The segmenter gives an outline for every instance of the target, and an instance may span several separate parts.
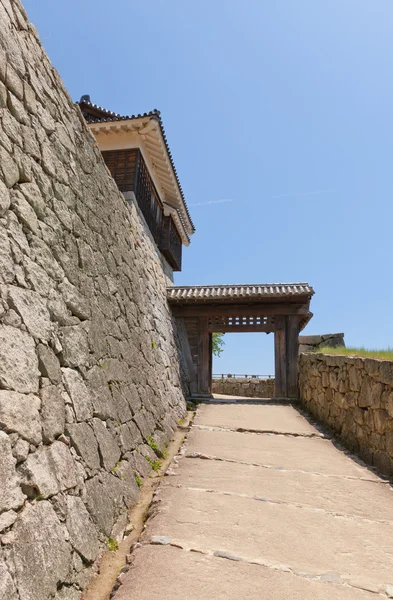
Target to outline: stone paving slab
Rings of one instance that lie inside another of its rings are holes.
[[[326,511],[362,518],[393,523],[393,488],[385,482],[380,483],[356,479],[330,478],[315,474],[266,469],[249,465],[197,459],[184,459],[174,477],[166,477],[162,486],[177,486],[206,489],[241,495],[263,497],[274,502],[293,503],[322,509]]]
[[[310,436],[315,429],[291,406],[236,404],[199,407],[194,425],[188,435],[182,453],[159,488],[142,539],[142,547],[135,550],[133,567],[122,577],[124,582],[115,596],[115,600],[152,600],[158,598],[176,600],[233,600],[243,597],[248,600],[351,600],[393,598],[393,496],[389,484],[342,451],[329,440]],[[245,429],[258,429],[262,422],[281,434],[261,434],[233,431],[237,422]]]
[[[219,426],[224,428],[235,429],[241,428],[246,429],[266,431],[275,431],[285,433],[310,434],[314,434],[318,433],[314,427],[291,405],[264,405],[252,404],[239,406],[235,406],[231,404],[222,405],[218,404],[206,404],[200,406],[194,422],[196,425]]]
[[[392,551],[393,527],[382,524],[337,517],[315,510],[302,509],[289,505],[274,504],[236,496],[230,496],[178,488],[163,488],[159,496],[160,502],[158,514],[147,523],[145,540],[149,540],[155,536],[164,536],[193,548],[207,552],[222,551],[249,559],[263,559],[285,565],[292,569],[312,575],[321,575],[328,572],[346,574],[351,578],[365,578],[380,584],[393,583],[393,556]]]
[[[116,600],[240,600],[303,600],[307,599],[318,600],[376,600],[376,595],[344,586],[320,582],[311,582],[305,578],[263,567],[242,562],[236,562],[186,551],[168,546],[154,546],[148,545],[136,550],[132,567],[128,573],[124,583],[116,595]]]
[[[332,475],[348,477],[358,477],[374,480],[379,479],[373,472],[363,466],[359,465],[335,446],[332,441],[318,438],[289,437],[284,435],[250,434],[234,432],[201,430],[193,429],[189,434],[188,439],[187,454],[199,453],[227,460],[240,461],[284,469],[291,470],[322,473],[326,475]]]

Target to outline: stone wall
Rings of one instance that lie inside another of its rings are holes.
[[[341,347],[345,347],[344,333],[334,333],[336,334],[313,335],[303,336],[299,336],[298,340],[299,342],[299,354],[306,352],[311,352],[322,349],[328,347],[334,348]]]
[[[92,573],[92,566],[110,537],[121,538],[127,519],[127,510],[139,498],[136,476],[145,477],[176,429],[177,421],[185,415],[185,402],[181,387],[177,345],[165,294],[166,280],[160,257],[137,208],[126,203],[109,174],[96,144],[37,39],[37,34],[18,0],[0,0],[0,597],[9,600],[77,600]]]
[[[384,474],[393,475],[393,361],[384,361],[368,358],[357,358],[345,356],[316,354],[302,354],[299,361],[299,376],[300,396],[307,410],[337,433],[347,447],[359,454],[368,463],[374,466]]]
[[[212,393],[227,395],[250,397],[251,398],[269,398],[274,397],[275,391],[275,382],[274,378],[269,379],[247,378],[230,378],[213,379],[212,386]]]

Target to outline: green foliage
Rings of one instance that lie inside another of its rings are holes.
[[[223,347],[225,344],[223,338],[225,334],[221,333],[213,333],[212,336],[212,352],[214,356],[219,357],[223,351]]]
[[[165,458],[166,456],[166,447],[164,444],[164,450],[162,451],[159,447],[157,443],[154,439],[154,438],[150,436],[147,440],[148,442],[149,447],[154,451],[159,458]]]
[[[159,449],[157,443],[154,439],[154,438],[150,436],[148,439],[148,444],[151,449],[155,452],[157,453],[157,450],[159,453]]]
[[[139,488],[140,487],[142,486],[142,480],[140,476],[139,475],[135,475],[135,480]]]
[[[156,472],[161,468],[162,464],[160,461],[153,461],[149,458],[151,457],[146,456],[145,458],[150,465],[152,469]]]
[[[316,350],[317,353],[328,354],[332,354],[370,358],[389,360],[393,360],[393,348],[388,347],[387,349],[378,350],[368,349],[363,347],[359,348],[346,347],[336,347],[335,348],[327,347],[320,348]]]
[[[112,538],[110,536],[107,541],[107,546],[109,551],[114,551],[118,550],[118,542]]]
[[[152,348],[154,350],[156,350],[158,347],[157,343],[154,341],[151,342]]]

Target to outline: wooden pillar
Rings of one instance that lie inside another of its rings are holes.
[[[210,389],[211,385],[210,380],[210,335],[208,329],[208,321],[207,317],[199,317],[199,331],[198,354],[198,394],[205,395],[210,395]]]
[[[274,315],[275,330],[274,334],[275,340],[275,397],[287,397],[287,354],[286,349],[287,327],[287,319],[285,315]]]
[[[209,394],[213,393],[212,392],[212,380],[213,354],[212,349],[213,351],[213,342],[212,333],[209,333]]]
[[[287,369],[287,397],[298,399],[298,346],[299,324],[299,320],[297,315],[290,315],[286,317],[287,321],[286,357]]]

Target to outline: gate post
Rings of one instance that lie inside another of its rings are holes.
[[[287,367],[287,397],[297,399],[298,397],[298,346],[299,324],[299,320],[297,315],[289,315],[287,318],[287,330],[286,351],[287,359],[286,357]]]
[[[210,336],[208,328],[208,317],[199,317],[199,330],[198,353],[198,394],[210,396],[210,389],[211,385],[210,380],[210,351],[211,349]]]
[[[275,348],[275,397],[287,397],[287,354],[286,350],[287,326],[287,320],[285,315],[275,315],[274,320],[275,328],[274,332]]]

